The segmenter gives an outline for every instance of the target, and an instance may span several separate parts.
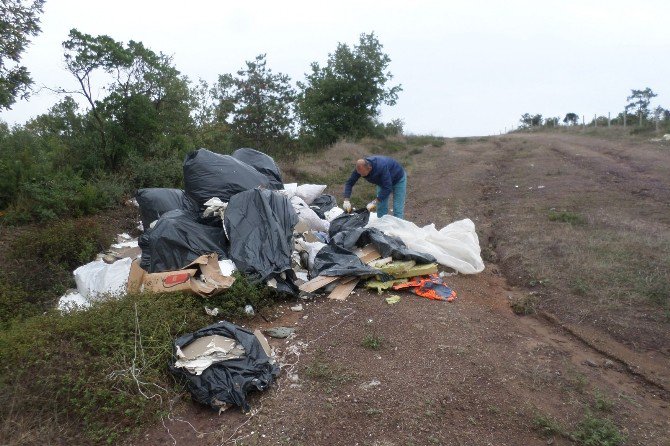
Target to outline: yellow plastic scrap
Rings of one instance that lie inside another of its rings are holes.
[[[385,297],[386,302],[390,305],[392,305],[399,302],[401,299],[402,298],[398,295],[392,295],[386,298]]]
[[[367,288],[376,289],[380,295],[383,290],[389,289],[394,285],[401,283],[407,282],[408,279],[397,279],[393,280],[384,282],[376,280],[370,280],[366,282],[364,286]]]

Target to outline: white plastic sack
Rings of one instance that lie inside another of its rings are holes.
[[[327,186],[325,185],[304,184],[298,186],[296,190],[295,195],[303,199],[306,204],[311,205],[313,201],[323,193]]]
[[[326,244],[319,242],[308,242],[304,240],[299,240],[299,243],[304,250],[308,253],[308,267],[310,271],[313,267],[315,258],[318,253],[322,248],[326,246]]]
[[[126,293],[127,282],[133,258],[122,258],[111,264],[108,264],[101,260],[94,261],[79,267],[74,272],[74,276],[78,292],[86,299],[94,299],[101,295],[120,295]]]
[[[399,237],[409,248],[421,252],[428,253],[434,256],[440,264],[453,268],[462,274],[475,274],[484,270],[484,265],[481,256],[479,243],[474,224],[470,219],[465,219],[452,223],[438,231],[433,223],[421,228],[411,222],[390,215],[386,215],[378,219],[371,219],[367,226],[376,228],[388,235]]]
[[[320,218],[313,209],[310,208],[303,199],[296,195],[290,199],[290,201],[294,209],[300,220],[307,224],[310,230],[324,232],[328,232],[330,224],[329,222]]]
[[[291,198],[296,194],[297,188],[298,187],[297,183],[287,183],[289,184],[284,184],[284,188],[285,189],[276,191],[277,192],[285,196],[290,199]]]
[[[342,208],[336,206],[329,210],[324,213],[325,217],[328,222],[330,222],[345,212]]]

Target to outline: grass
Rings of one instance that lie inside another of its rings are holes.
[[[337,386],[348,382],[352,379],[352,375],[343,368],[324,359],[323,357],[323,353],[318,351],[315,359],[308,364],[305,370],[305,375],[311,379],[322,383],[326,385],[329,391],[331,391]]]
[[[594,392],[594,408],[599,411],[604,412],[612,412],[614,406],[614,402],[610,399],[602,392],[596,389]]]
[[[568,223],[572,225],[586,225],[586,219],[581,215],[577,213],[568,211],[558,211],[550,210],[548,214],[548,220],[556,222]]]
[[[510,305],[514,313],[518,315],[527,315],[534,314],[536,310],[537,302],[537,297],[534,295],[527,294],[525,295],[515,297],[510,301]]]
[[[618,446],[622,444],[626,441],[626,436],[622,434],[614,423],[610,419],[596,417],[589,413],[587,413],[582,420],[576,427],[570,436],[577,444],[585,446]]]
[[[383,343],[383,338],[375,334],[368,334],[362,339],[361,345],[366,348],[373,350],[378,350],[382,347]]]
[[[538,414],[533,418],[532,423],[535,429],[542,437],[546,438],[550,438],[557,435],[565,435],[565,430],[559,422],[553,418],[549,416],[542,414]]]
[[[0,438],[17,438],[21,435],[31,436],[43,444],[58,442],[98,444],[118,442],[147,425],[157,422],[169,407],[168,401],[184,391],[173,379],[166,369],[171,356],[172,343],[175,338],[221,319],[234,319],[242,314],[244,305],[248,303],[258,309],[271,302],[271,296],[265,287],[260,289],[240,278],[226,293],[206,300],[192,295],[176,293],[131,295],[93,305],[89,310],[63,315],[56,311],[14,322],[0,333],[0,362],[4,365],[0,374],[0,419],[4,420],[0,426]],[[208,317],[203,310],[205,304],[219,307],[221,312],[217,318]]]

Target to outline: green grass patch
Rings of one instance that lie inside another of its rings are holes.
[[[618,446],[622,444],[626,441],[626,437],[622,434],[614,423],[610,420],[596,417],[591,414],[587,413],[583,419],[576,427],[570,436],[577,444],[585,446]]]
[[[516,296],[509,302],[513,312],[518,315],[527,315],[534,314],[536,310],[537,302],[537,297],[533,295],[527,294],[528,295]]]
[[[533,426],[540,435],[545,438],[550,438],[557,435],[564,435],[565,430],[559,422],[553,418],[549,416],[542,414],[537,414],[533,419]]]
[[[361,342],[361,345],[366,348],[373,350],[378,350],[382,347],[383,343],[383,338],[375,334],[367,334]]]
[[[405,137],[405,139],[408,145],[424,147],[427,146],[437,147],[441,147],[445,144],[446,140],[444,137],[440,137],[431,135],[409,135]]]
[[[548,214],[548,219],[551,221],[567,223],[574,225],[586,225],[586,219],[581,215],[577,213],[568,211],[558,211],[550,210]]]
[[[185,391],[167,371],[174,338],[222,319],[235,319],[243,314],[243,306],[250,303],[256,310],[271,303],[272,291],[254,286],[239,278],[226,293],[209,299],[181,293],[131,295],[95,304],[88,310],[62,315],[55,310],[20,321],[15,321],[0,333],[0,361],[3,365],[0,374],[0,418],[7,421],[0,425],[0,438],[34,438],[36,443],[82,443],[91,444],[114,443],[150,424],[157,422],[169,407],[168,401]],[[204,305],[220,307],[219,317],[213,318],[204,313]]]

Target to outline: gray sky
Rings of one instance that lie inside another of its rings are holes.
[[[117,0],[110,2],[83,0],[47,0],[42,18],[42,31],[22,58],[37,86],[75,88],[72,80],[64,70],[61,44],[72,27],[93,35],[106,34],[119,41],[138,40],[155,51],[172,55],[177,68],[193,80],[214,81],[219,74],[233,72],[260,53],[267,53],[268,66],[275,72],[287,73],[294,81],[303,79],[312,61],[323,62],[339,42],[355,44],[360,33],[374,31],[392,60],[390,69],[403,88],[397,106],[383,109],[382,120],[402,118],[408,133],[460,136],[495,134],[517,123],[524,112],[563,117],[567,111],[585,115],[619,113],[631,88],[651,87],[658,95],[654,103],[670,109],[670,2],[665,0],[613,1],[464,1],[349,1],[323,2],[309,1]],[[19,101],[12,110],[0,113],[0,119],[18,124],[49,109],[59,98],[44,90],[29,101]]]

